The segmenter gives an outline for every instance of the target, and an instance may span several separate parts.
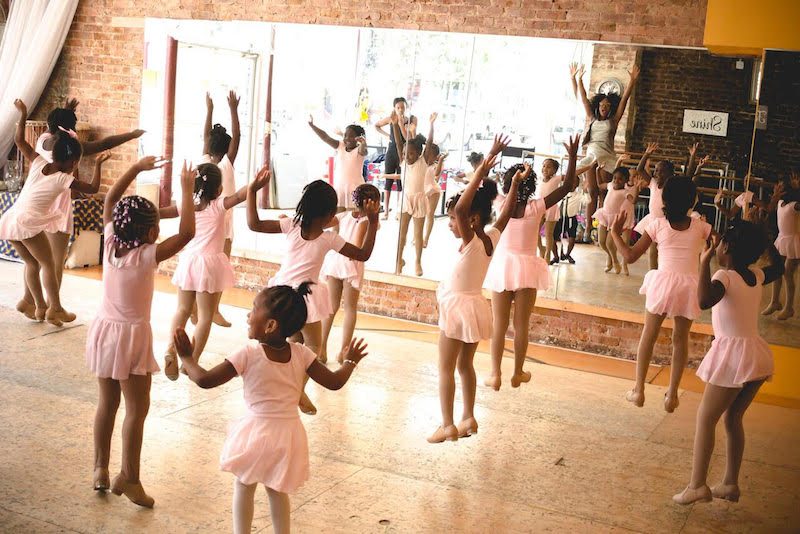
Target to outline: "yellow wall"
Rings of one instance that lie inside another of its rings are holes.
[[[791,50],[800,50],[800,0],[708,0],[704,37],[704,44],[711,53],[729,55],[761,55],[762,49],[769,48]]]

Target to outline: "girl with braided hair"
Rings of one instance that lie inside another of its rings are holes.
[[[139,470],[144,421],[148,412],[151,375],[159,370],[153,354],[150,314],[154,285],[154,274],[159,263],[173,256],[191,240],[195,231],[195,216],[192,192],[195,171],[185,163],[181,173],[182,201],[181,217],[178,233],[155,245],[159,232],[159,212],[150,201],[139,196],[120,198],[139,173],[157,168],[164,163],[163,159],[150,156],[139,160],[113,185],[106,196],[103,213],[104,231],[103,282],[103,299],[99,310],[88,331],[86,345],[86,360],[88,368],[98,377],[99,397],[94,423],[94,489],[101,491],[109,489],[116,495],[125,494],[133,503],[146,507],[153,507],[154,499],[145,493],[139,478]],[[121,471],[111,483],[108,471],[110,447],[115,419],[121,393],[124,397],[126,407],[123,428]]]
[[[337,206],[342,209],[353,209],[353,193],[357,187],[364,183],[363,172],[364,160],[368,153],[364,127],[357,124],[351,124],[345,128],[342,140],[336,140],[314,124],[313,116],[309,116],[309,126],[320,139],[336,151],[333,180],[333,186],[337,195]]]
[[[365,262],[371,256],[377,231],[379,203],[369,199],[364,200],[363,210],[366,214],[368,223],[366,234],[360,246],[347,242],[340,234],[325,230],[332,225],[337,209],[337,194],[333,187],[325,181],[317,180],[306,185],[293,218],[283,218],[279,220],[260,220],[256,205],[256,192],[269,183],[270,173],[266,172],[249,184],[247,195],[247,216],[248,226],[253,232],[287,234],[288,248],[284,261],[275,276],[269,280],[268,287],[286,285],[296,288],[306,281],[316,284],[312,293],[305,296],[308,312],[306,322],[296,337],[318,356],[321,352],[322,340],[322,330],[321,321],[333,312],[327,286],[319,284],[320,273],[326,253],[333,251],[356,261]],[[300,410],[310,415],[316,414],[316,408],[304,392],[300,399]]]

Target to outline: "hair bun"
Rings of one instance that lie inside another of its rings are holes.
[[[487,179],[483,179],[478,193],[487,197],[491,203],[497,196],[498,192],[497,184],[495,181]]]
[[[211,131],[214,132],[223,133],[227,133],[227,131],[225,127],[218,123],[214,124]]]
[[[311,286],[313,282],[307,281],[302,283],[294,290],[299,296],[304,297],[312,293]]]

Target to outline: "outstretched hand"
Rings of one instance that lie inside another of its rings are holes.
[[[391,120],[392,124],[399,124],[399,119],[398,115],[394,109],[391,114]]]
[[[24,102],[20,99],[15,99],[14,104],[16,108],[22,115],[26,115],[27,117],[27,108]]]
[[[493,144],[489,152],[489,155],[495,155],[499,154],[505,150],[509,146],[510,142],[510,137],[500,134],[495,136]]]
[[[362,206],[362,210],[366,215],[370,224],[377,224],[379,211],[380,211],[380,202],[373,199],[365,199]]]
[[[365,342],[363,338],[357,339],[353,338],[349,345],[344,360],[351,360],[357,364],[365,357],[368,355],[367,350],[368,346]]]
[[[193,343],[189,338],[184,329],[179,327],[175,331],[173,334],[173,343],[177,353],[182,358],[192,358],[193,354]]]
[[[632,83],[636,81],[640,73],[640,69],[638,65],[634,65],[631,70],[632,71],[628,71],[628,72],[631,84]]]
[[[206,92],[206,96],[205,98],[207,109],[213,109],[213,101],[211,97],[209,92]]]
[[[710,160],[711,156],[712,155],[708,154],[706,155],[700,159],[697,165],[697,169],[704,167]]]
[[[269,182],[271,178],[271,170],[266,166],[260,169],[253,181],[249,184],[248,188],[253,191],[257,191],[261,189],[266,186]]]
[[[238,109],[238,107],[240,100],[240,96],[239,98],[234,90],[230,90],[227,99],[228,104],[231,109]]]
[[[181,173],[181,186],[183,191],[194,191],[194,186],[196,173],[196,169],[188,162],[185,159],[184,161]]]
[[[571,79],[575,77],[578,71],[578,63],[576,62],[571,62],[569,65],[570,75]]]
[[[714,198],[714,202],[715,206],[720,206],[723,198],[723,190],[719,189]]]
[[[160,167],[167,163],[166,158],[159,156],[145,156],[139,160],[136,164],[137,169],[141,172],[155,169]]]
[[[78,100],[74,98],[67,100],[65,106],[66,108],[71,110],[74,111],[76,110],[79,104]]]
[[[688,151],[690,156],[695,156],[697,149],[699,145],[699,142],[694,143],[688,147]]]
[[[645,155],[650,155],[657,151],[658,147],[659,149],[659,144],[650,142],[647,145],[645,152]]]
[[[563,145],[567,151],[570,158],[577,158],[578,151],[580,142],[580,136],[569,136],[569,143],[563,143]]]
[[[433,112],[430,116],[430,122],[433,123],[435,122],[438,117],[438,113],[437,112]]]
[[[611,227],[612,231],[617,235],[621,235],[623,231],[623,227],[625,222],[627,218],[627,214],[623,210],[623,212],[618,213],[615,217]]]
[[[96,157],[95,163],[98,167],[100,165],[109,159],[110,159],[111,155],[110,151],[104,151]]]
[[[717,248],[720,242],[720,238],[718,234],[712,233],[706,243],[703,252],[701,256],[701,262],[709,263],[714,256]]]

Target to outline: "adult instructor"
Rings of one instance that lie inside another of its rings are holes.
[[[384,168],[384,175],[401,175],[401,162],[397,152],[397,147],[393,128],[387,133],[382,127],[392,124],[391,116],[380,120],[375,125],[376,130],[381,134],[389,138],[389,143],[386,154]],[[399,119],[398,124],[400,128],[400,133],[404,143],[408,139],[416,136],[417,120],[415,116],[406,117],[407,103],[406,99],[402,97],[396,97],[393,102],[394,111]],[[398,192],[402,192],[402,183],[400,179],[386,178],[384,186],[385,193],[384,208],[384,220],[388,219],[390,200],[392,187],[396,179]]]

